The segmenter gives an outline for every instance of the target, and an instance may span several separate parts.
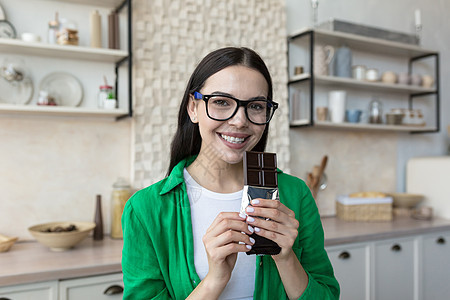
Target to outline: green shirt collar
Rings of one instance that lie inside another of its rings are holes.
[[[189,166],[195,159],[197,157],[196,155],[184,159],[179,162],[172,170],[168,177],[166,179],[165,183],[160,192],[160,196],[169,192],[184,181],[183,171],[185,167]]]

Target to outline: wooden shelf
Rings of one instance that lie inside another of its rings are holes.
[[[327,121],[315,121],[314,126],[315,128],[338,129],[347,129],[369,131],[381,131],[404,132],[423,132],[432,131],[437,129],[433,127],[408,125],[394,125],[380,124],[358,123],[350,123],[346,122],[342,123],[335,123]],[[308,120],[299,120],[297,121],[293,121],[290,123],[290,127],[297,127],[308,124]]]
[[[127,109],[113,109],[109,110],[103,109],[84,107],[75,107],[53,106],[24,105],[4,104],[0,104],[0,114],[5,114],[40,115],[63,116],[91,117],[100,117],[113,118],[129,114]]]
[[[388,55],[398,55],[410,57],[414,57],[429,54],[437,54],[438,52],[433,50],[425,49],[417,45],[395,42],[387,40],[367,37],[359,35],[334,31],[319,29],[314,29],[316,40],[338,45],[340,44],[344,44],[353,49],[374,53],[382,53]],[[300,35],[312,30],[312,28],[304,28],[289,36],[289,39],[292,43]]]
[[[75,59],[88,60],[92,61],[114,63],[128,56],[128,51],[102,48],[93,48],[80,46],[64,45],[56,45],[44,43],[39,43],[25,42],[21,40],[0,38],[0,52],[8,52],[16,54],[29,55],[35,55],[53,58]]]
[[[420,86],[397,84],[391,84],[380,82],[373,82],[356,80],[351,78],[338,77],[332,76],[315,76],[315,82],[324,85],[335,85],[341,87],[347,87],[359,89],[378,91],[394,92],[405,93],[432,93],[437,91],[433,88],[425,88]],[[311,78],[310,74],[301,74],[290,78],[289,84],[294,84],[303,81],[308,80]]]

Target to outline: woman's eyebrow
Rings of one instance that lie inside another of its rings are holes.
[[[229,96],[229,97],[237,99],[237,98],[232,95],[228,93],[219,91],[215,91],[215,92],[210,93],[210,95],[216,95]],[[267,97],[263,96],[255,96],[257,97],[248,98],[250,99],[245,99],[245,101],[263,100],[267,100]]]

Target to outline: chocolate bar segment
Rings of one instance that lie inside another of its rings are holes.
[[[277,172],[276,155],[275,153],[257,152],[245,152],[243,161],[244,165],[244,184],[250,186],[273,187],[277,187]]]

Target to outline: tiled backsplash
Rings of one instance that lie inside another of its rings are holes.
[[[289,136],[287,101],[286,29],[284,1],[274,1],[231,0],[227,1],[197,0],[165,1],[155,1],[135,1],[134,6],[134,36],[135,60],[134,68],[135,86],[135,108],[134,185],[138,188],[147,186],[163,178],[168,166],[170,143],[176,128],[178,109],[185,87],[190,75],[201,58],[211,51],[224,46],[246,46],[254,49],[262,56],[268,66],[274,81],[274,99],[281,104],[271,124],[267,151],[277,151],[279,166],[285,170],[289,169]]]

